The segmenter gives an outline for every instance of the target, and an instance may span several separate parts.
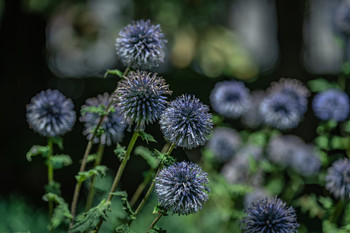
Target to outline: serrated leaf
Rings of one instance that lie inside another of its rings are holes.
[[[51,141],[58,146],[60,150],[63,150],[63,138],[61,137],[54,137],[50,138]]]
[[[60,187],[61,187],[60,183],[53,181],[52,180],[49,184],[45,185],[45,189],[46,193],[52,193],[57,195],[61,195],[61,191]]]
[[[149,142],[157,142],[153,137],[152,135],[148,134],[143,131],[140,131],[138,132],[142,140],[146,141],[147,145]]]
[[[115,156],[116,154],[118,158],[121,162],[123,160],[126,154],[126,150],[124,146],[122,146],[118,143],[115,150],[114,149]]]
[[[142,146],[137,146],[134,152],[136,155],[140,155],[141,157],[145,159],[150,166],[151,168],[155,169],[159,166],[159,162],[158,158],[154,156],[152,152],[147,148]]]
[[[132,209],[129,203],[128,198],[128,194],[124,191],[119,191],[111,194],[117,196],[121,197],[122,205],[123,205],[123,209],[127,214],[130,219],[135,219],[133,210]]]
[[[105,221],[107,218],[107,213],[111,211],[111,203],[106,201],[104,198],[96,207],[92,208],[87,212],[83,213],[83,215],[78,216],[77,219],[76,223],[74,225],[70,230],[72,232],[85,232],[85,231],[94,229],[101,219]]]
[[[105,78],[110,74],[115,75],[122,78],[123,76],[123,72],[121,72],[121,71],[117,69],[112,69],[114,70],[108,70],[106,71],[104,76]]]
[[[167,155],[166,153],[162,153],[157,150],[154,150],[155,157],[156,156],[159,160],[160,164],[162,164],[166,166],[169,166],[175,163],[175,161],[174,157]]]
[[[29,161],[33,160],[31,158],[35,156],[40,155],[45,158],[46,157],[49,155],[50,151],[50,147],[48,146],[43,146],[36,145],[32,146],[28,152],[27,151],[26,157],[28,161]]]
[[[43,198],[45,201],[53,201],[57,204],[53,212],[52,218],[51,219],[51,223],[50,227],[53,229],[57,228],[61,223],[69,223],[72,217],[69,210],[68,205],[64,200],[63,198],[55,194],[51,193],[48,193],[44,195]]]
[[[319,79],[312,80],[307,83],[309,87],[312,92],[319,92],[324,91],[330,89],[336,88],[339,89],[339,88],[338,84],[331,82],[328,81],[324,79],[321,78]]]
[[[54,155],[50,157],[50,161],[54,169],[59,169],[63,167],[68,166],[72,164],[72,161],[69,155],[63,154],[59,155]]]
[[[127,224],[123,224],[123,225],[118,226],[115,230],[116,233],[135,233],[135,232],[131,230],[129,226]]]
[[[95,167],[94,168],[87,171],[77,173],[79,174],[75,176],[77,182],[82,182],[92,177],[93,176],[104,176],[106,174],[107,168],[106,166],[100,165]]]

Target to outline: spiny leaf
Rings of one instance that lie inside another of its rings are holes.
[[[119,191],[111,194],[114,194],[112,195],[120,196],[122,201],[123,209],[127,214],[130,219],[135,219],[133,210],[132,209],[130,205],[128,200],[128,196],[126,192],[124,191]]]
[[[52,229],[54,229],[58,227],[61,223],[69,223],[72,217],[68,208],[68,204],[65,202],[63,198],[55,194],[51,193],[48,193],[44,195],[43,198],[45,201],[53,201],[57,204],[54,210],[51,220],[51,225]]]
[[[50,138],[51,141],[58,146],[60,150],[63,150],[63,138],[61,137],[54,137]]]
[[[104,77],[106,78],[108,75],[109,74],[115,75],[119,77],[123,77],[123,72],[122,72],[119,70],[117,69],[113,69],[115,70],[107,70],[105,73]]]
[[[160,162],[160,164],[162,164],[166,166],[169,166],[175,163],[175,161],[174,157],[170,156],[165,153],[162,153],[157,150],[154,150],[155,155],[157,156]]]
[[[33,146],[32,146],[30,150],[27,152],[26,157],[28,161],[31,161],[33,156],[42,155],[43,158],[44,156],[44,158],[48,156],[50,151],[50,150],[49,146],[43,146],[35,145]]]
[[[59,155],[54,155],[50,157],[50,162],[52,165],[54,169],[59,169],[63,167],[68,166],[72,164],[72,161],[69,155],[63,154]]]
[[[85,231],[94,229],[101,219],[105,221],[107,218],[107,213],[111,211],[111,203],[106,201],[104,198],[97,206],[77,217],[77,220],[73,227],[69,230],[72,232],[85,232]]]
[[[75,177],[78,182],[82,182],[92,177],[93,176],[100,176],[98,175],[104,176],[106,174],[107,168],[106,166],[100,165],[99,165],[90,170],[82,172],[79,172]]]
[[[145,159],[150,166],[151,168],[156,169],[159,165],[159,161],[148,148],[142,146],[138,146],[135,150],[134,152],[136,155],[140,155],[141,157]]]
[[[149,142],[157,142],[153,137],[152,135],[148,134],[143,131],[139,131],[139,134],[142,139],[142,140],[146,141],[147,145]]]
[[[122,161],[126,154],[126,151],[124,146],[122,146],[118,143],[115,150],[114,151],[114,152],[117,156],[120,161]]]
[[[118,226],[115,230],[116,233],[135,233],[135,232],[131,230],[129,226],[127,224],[123,224],[123,225]]]

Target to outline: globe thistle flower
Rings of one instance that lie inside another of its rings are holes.
[[[312,107],[315,113],[316,117],[324,121],[329,120],[334,120],[338,122],[345,120],[349,114],[349,98],[347,94],[339,90],[334,89],[330,89],[319,93],[315,96],[312,103]]]
[[[297,103],[297,107],[300,112],[301,116],[302,115],[306,112],[307,108],[308,100],[306,99],[310,96],[310,92],[299,80],[293,79],[282,78],[277,82],[272,83],[271,87],[267,90],[270,94],[275,93],[281,93],[286,95],[290,97]]]
[[[334,162],[330,168],[329,167],[327,171],[326,182],[326,189],[330,191],[336,198],[345,199],[350,199],[350,160],[346,158],[342,159],[340,159]]]
[[[163,78],[157,76],[157,74],[143,71],[131,71],[124,79],[119,82],[115,92],[117,105],[125,119],[127,121],[136,123],[136,130],[143,130],[147,124],[153,123],[155,121],[159,118],[165,108],[167,103],[167,99],[166,95],[170,95],[172,92],[170,91],[168,86]]]
[[[179,215],[186,215],[195,213],[202,209],[204,203],[209,200],[208,194],[210,190],[207,186],[208,182],[207,173],[203,172],[198,165],[190,162],[179,162],[166,168],[162,169],[155,179],[155,191],[158,197],[158,200],[163,207],[168,210]]]
[[[262,91],[254,91],[251,93],[250,100],[250,104],[247,109],[242,115],[242,123],[249,127],[254,128],[256,128],[262,125],[264,121],[264,119],[260,112],[260,105],[262,101],[263,101],[265,97],[265,93]]]
[[[242,115],[248,108],[250,104],[249,91],[242,82],[234,81],[224,81],[216,84],[210,95],[210,99],[213,109],[218,113],[225,117],[234,119]]]
[[[123,64],[134,69],[150,69],[159,66],[160,63],[164,62],[165,54],[165,48],[167,41],[164,34],[162,32],[160,25],[152,25],[150,20],[140,20],[132,22],[125,27],[120,31],[119,36],[116,40],[116,48],[117,54],[120,58]]]
[[[298,109],[298,105],[290,96],[280,93],[276,93],[268,96],[263,100],[260,106],[260,113],[264,118],[264,123],[272,127],[282,130],[288,129],[296,127],[299,123],[301,119],[302,115]]]
[[[315,148],[311,145],[303,144],[295,148],[291,156],[292,156],[291,166],[295,171],[304,176],[308,176],[316,174],[319,172],[321,166],[321,162],[317,154]]]
[[[224,162],[228,160],[233,156],[240,145],[241,143],[241,138],[239,134],[234,130],[229,128],[221,127],[214,129],[213,135],[209,141],[208,146],[209,150],[211,150],[214,154],[216,159],[221,162]]]
[[[74,106],[72,101],[68,99],[61,93],[57,90],[48,89],[39,93],[31,99],[30,103],[26,108],[26,112],[27,120],[31,128],[38,133],[44,136],[48,137],[52,137],[61,136],[70,131],[74,124],[76,119],[76,114],[74,110]]]
[[[295,212],[292,207],[287,207],[285,202],[276,197],[267,197],[267,198],[257,201],[250,205],[250,207],[245,210],[246,216],[241,220],[242,228],[243,232],[248,233],[298,233],[297,228],[300,226],[297,222],[297,217]]]
[[[262,188],[258,187],[259,188],[256,188],[251,192],[245,195],[244,200],[244,204],[245,208],[247,208],[253,203],[260,200],[270,196],[268,192]]]
[[[161,117],[160,122],[161,129],[166,139],[173,143],[177,146],[189,149],[200,146],[205,144],[212,130],[212,116],[209,112],[208,106],[201,103],[200,100],[191,95],[182,95],[175,100],[171,102],[167,108],[164,111]]]
[[[93,141],[95,143],[101,142],[101,144],[106,145],[110,145],[113,143],[117,143],[121,141],[124,135],[124,129],[126,128],[126,124],[124,121],[124,117],[120,114],[119,109],[115,108],[114,111],[110,111],[106,116],[103,121],[101,125],[103,132],[99,137],[95,137]],[[80,117],[80,121],[84,123],[85,130],[84,128],[83,134],[86,135],[88,140],[92,139],[93,132],[95,128],[100,120],[100,114],[91,112],[87,112]],[[104,95],[99,95],[95,98],[90,98],[86,100],[85,105],[82,106],[82,109],[93,106],[93,107],[97,107],[102,106],[107,107],[112,100],[112,96],[107,93],[102,94]]]
[[[334,21],[337,31],[338,31],[346,35],[349,35],[350,33],[350,10],[350,5],[349,1],[343,1],[343,3],[339,4],[339,5],[335,12],[334,16]]]
[[[267,153],[269,160],[270,160],[275,163],[283,166],[287,166],[291,164],[292,159],[294,155],[294,151],[299,147],[304,144],[302,139],[296,136],[292,135],[280,135],[282,136],[277,136],[272,138],[269,142],[268,146],[267,147]]]

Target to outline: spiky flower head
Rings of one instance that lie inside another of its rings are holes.
[[[134,69],[140,69],[147,70],[159,66],[160,63],[164,62],[165,54],[165,47],[167,43],[165,36],[162,32],[160,25],[152,25],[150,20],[139,20],[133,22],[125,27],[120,31],[119,36],[116,40],[116,48],[117,54],[120,58],[123,64]]]
[[[270,94],[275,93],[281,93],[286,95],[290,97],[296,102],[298,110],[299,110],[301,114],[305,113],[307,109],[308,100],[306,99],[310,96],[310,92],[303,84],[303,83],[295,79],[283,78],[276,82],[272,83],[271,87],[267,90]]]
[[[260,105],[260,112],[264,119],[264,123],[272,127],[282,130],[288,129],[296,127],[299,123],[302,117],[302,115],[299,110],[296,102],[289,96],[282,93],[276,93],[269,95],[264,99]]]
[[[338,31],[346,35],[349,35],[350,33],[350,2],[347,0],[346,0],[339,4],[339,5],[335,12],[334,17],[335,15],[335,23],[337,31]]]
[[[252,128],[256,128],[262,125],[264,121],[264,119],[260,112],[260,106],[266,95],[263,91],[253,91],[250,96],[250,104],[247,109],[242,115],[241,117],[242,123]]]
[[[322,120],[334,120],[338,122],[344,120],[348,117],[349,113],[349,98],[346,93],[336,89],[331,89],[319,93],[315,96],[312,103],[312,107],[315,113],[316,117]]]
[[[203,172],[199,166],[191,162],[186,162],[182,161],[174,164],[161,170],[155,179],[155,191],[158,197],[158,200],[164,208],[178,215],[186,215],[195,213],[202,209],[204,203],[209,200],[208,194],[210,190],[207,186],[209,182],[207,177],[207,173]]]
[[[259,200],[253,203],[245,210],[246,216],[242,219],[241,223],[243,232],[248,233],[298,233],[297,228],[300,226],[297,222],[297,217],[295,212],[292,207],[287,207],[286,203],[282,201],[276,197],[269,197]]]
[[[237,118],[243,114],[247,109],[250,104],[249,91],[242,82],[234,81],[224,81],[216,84],[214,88],[211,92],[210,97],[211,104],[214,110],[218,113],[225,117],[230,118]]]
[[[210,150],[214,153],[216,160],[221,161],[219,162],[224,162],[230,159],[235,153],[239,147],[242,141],[240,135],[234,130],[229,128],[223,127],[217,127],[219,128],[215,128],[212,136],[209,141],[208,146],[209,150]]]
[[[124,121],[124,117],[120,113],[119,109],[114,107],[114,110],[109,112],[105,117],[101,125],[103,132],[99,137],[94,137],[93,143],[97,143],[101,142],[101,144],[106,145],[110,145],[113,143],[117,143],[121,141],[124,135],[124,131],[126,127],[126,123]],[[95,128],[100,120],[101,116],[98,112],[90,112],[88,111],[80,117],[80,121],[84,123],[84,129],[83,134],[86,135],[88,140],[92,139],[93,132]],[[107,93],[102,94],[104,95],[99,95],[96,97],[87,99],[85,103],[86,104],[82,106],[82,110],[91,107],[103,107],[106,112],[106,108],[112,100],[112,96]]]
[[[350,160],[346,158],[342,159],[340,159],[334,162],[330,168],[329,167],[327,171],[326,182],[326,189],[330,191],[334,196],[341,199],[345,199],[349,200],[350,198]]]
[[[47,91],[42,91],[32,98],[30,104],[26,106],[26,112],[27,120],[31,128],[35,131],[44,136],[48,137],[52,137],[61,136],[71,130],[75,122],[76,118],[76,114],[74,110],[74,106],[72,101],[68,99],[61,93],[57,90],[48,89]]]
[[[183,95],[179,97],[172,101],[169,105],[164,111],[161,117],[160,122],[161,129],[166,139],[173,143],[177,146],[189,149],[200,146],[205,144],[212,130],[212,116],[209,112],[209,107],[201,103],[200,100],[191,95]]]
[[[166,107],[167,101],[166,95],[170,95],[172,93],[169,89],[169,87],[163,78],[157,76],[157,74],[143,71],[132,71],[119,82],[116,91],[115,91],[117,106],[120,110],[121,114],[124,116],[126,121],[135,122],[137,130],[143,130],[146,125],[158,120],[160,116]]]

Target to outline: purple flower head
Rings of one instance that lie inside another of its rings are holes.
[[[250,104],[249,90],[246,88],[242,82],[234,81],[224,81],[216,84],[210,95],[211,104],[214,110],[221,115],[228,118],[237,118],[243,114],[248,108]]]
[[[298,233],[297,228],[300,226],[297,222],[297,217],[295,212],[292,207],[287,207],[285,202],[276,197],[269,197],[257,201],[251,204],[245,211],[246,215],[241,221],[242,227],[242,231],[246,233]]]
[[[116,40],[116,48],[117,54],[120,58],[123,64],[134,69],[140,69],[147,70],[159,66],[160,63],[164,62],[165,54],[165,47],[167,43],[165,36],[162,32],[160,25],[152,25],[150,20],[139,20],[133,22],[125,27],[120,31],[119,36]]]
[[[57,90],[52,90],[48,89],[39,93],[31,99],[31,101],[26,108],[26,112],[27,120],[31,128],[38,133],[44,136],[48,137],[52,137],[61,136],[70,131],[74,124],[76,119],[76,114],[74,110],[74,106],[72,101],[68,99],[61,93]]]
[[[321,162],[317,154],[317,152],[313,145],[303,144],[297,147],[296,147],[292,154],[292,163],[290,164],[293,169],[300,174],[304,176],[308,176],[313,175],[318,173],[321,167]]]
[[[173,100],[169,105],[164,111],[161,117],[160,122],[161,129],[165,138],[169,141],[177,146],[189,149],[200,146],[205,144],[212,130],[212,116],[209,112],[208,106],[201,103],[200,100],[191,95],[183,95]]]
[[[207,173],[203,172],[198,165],[190,162],[179,162],[161,170],[155,179],[155,191],[158,197],[159,203],[166,209],[178,215],[186,215],[195,213],[202,209],[204,203],[209,200],[208,194],[210,190],[207,186],[209,182],[207,177]]]
[[[168,86],[163,78],[157,76],[157,74],[143,71],[132,71],[119,82],[115,92],[117,105],[121,113],[125,118],[126,121],[136,123],[136,130],[143,130],[145,126],[158,120],[166,107],[167,101],[166,95],[170,95],[172,92],[170,91]]]
[[[242,122],[249,127],[254,128],[256,128],[262,125],[264,121],[264,119],[260,112],[260,106],[265,97],[265,93],[262,91],[254,91],[251,93],[250,100],[250,104],[247,109],[242,115]]]
[[[110,111],[104,119],[101,126],[104,132],[99,137],[95,137],[93,141],[95,143],[100,143],[106,145],[110,145],[113,143],[117,143],[121,141],[124,135],[124,130],[126,127],[126,123],[124,122],[124,118],[120,113],[119,109],[115,107],[114,111]],[[88,140],[90,140],[93,134],[95,128],[100,120],[100,114],[91,112],[87,112],[80,117],[80,121],[84,123],[84,129],[83,134],[86,135]],[[82,107],[82,109],[89,107],[96,107],[103,106],[106,108],[112,100],[112,96],[107,93],[102,94],[104,95],[99,95],[96,97],[87,99],[85,103]]]
[[[342,159],[340,159],[334,162],[330,168],[329,167],[327,171],[326,182],[326,189],[330,191],[336,198],[345,199],[347,200],[350,199],[350,160],[346,158]]]
[[[315,96],[312,103],[312,107],[315,113],[316,117],[324,121],[329,120],[334,120],[338,122],[347,119],[349,112],[349,98],[347,94],[339,90],[334,89],[330,89],[319,93]]]

